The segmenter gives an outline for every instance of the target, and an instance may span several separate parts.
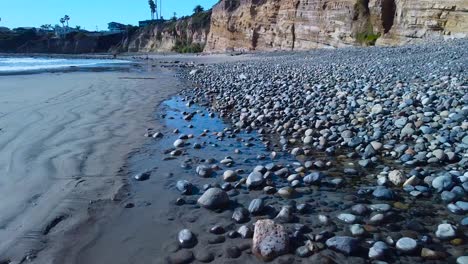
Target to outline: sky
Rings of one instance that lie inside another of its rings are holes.
[[[39,27],[44,24],[50,24],[53,26],[59,23],[60,18],[66,15],[70,16],[69,26],[74,27],[78,25],[87,30],[106,30],[108,22],[116,22],[127,24],[138,25],[138,21],[150,19],[151,15],[147,0],[41,0],[0,0],[0,27],[7,27],[11,28],[22,27]],[[164,18],[171,18],[176,11],[178,17],[192,14],[192,10],[196,5],[200,5],[207,9],[211,8],[219,0],[157,0],[159,9],[159,1],[162,1],[162,14]]]

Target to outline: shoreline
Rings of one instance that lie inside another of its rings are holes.
[[[3,84],[0,88],[3,100],[13,102],[24,92],[31,94],[29,87],[39,87],[45,101],[41,104],[41,97],[34,98],[38,103],[30,104],[31,109],[40,109],[40,118],[49,118],[51,127],[58,125],[57,129],[51,130],[52,136],[42,139],[40,144],[33,140],[15,139],[14,124],[9,120],[22,119],[14,116],[30,111],[27,102],[13,104],[8,108],[2,108],[0,141],[8,137],[9,145],[17,141],[15,152],[20,153],[21,148],[30,149],[30,159],[47,162],[42,170],[49,179],[45,182],[38,170],[25,186],[34,186],[35,190],[29,192],[23,187],[27,196],[32,195],[20,214],[12,212],[13,218],[6,218],[13,202],[25,201],[12,194],[1,206],[3,213],[1,223],[4,227],[0,234],[4,238],[0,247],[2,260],[19,261],[23,259],[36,259],[41,263],[48,263],[48,256],[43,259],[38,258],[61,246],[54,239],[60,240],[62,232],[87,219],[87,211],[78,208],[87,208],[90,201],[108,200],[123,187],[124,178],[122,166],[127,158],[127,153],[136,149],[144,140],[143,134],[148,124],[152,124],[153,105],[168,95],[177,91],[177,86],[167,87],[158,93],[154,93],[154,79],[145,79],[155,74],[150,72],[102,72],[96,73],[84,72],[52,73],[47,71],[39,74],[30,75],[23,81],[19,75],[0,76]],[[52,109],[70,108],[62,118],[57,111],[57,117],[51,114]],[[30,125],[38,131],[48,129],[35,121]],[[10,178],[20,171],[9,165]],[[37,148],[38,144],[45,145],[49,140],[54,147]],[[39,233],[27,239],[23,238],[16,240],[17,236],[28,237],[31,231]],[[26,225],[17,225],[23,222],[20,218],[29,218]],[[34,132],[27,128],[22,128],[23,134]],[[9,152],[3,144],[2,151],[6,156]],[[47,98],[51,92],[58,93],[56,97]],[[26,166],[37,167],[32,162],[27,161]],[[53,185],[47,188],[44,184],[50,181]],[[10,184],[4,178],[1,185]],[[43,179],[39,186],[33,182]],[[7,90],[17,86],[17,91]],[[155,71],[169,72],[162,68]],[[42,208],[42,213],[37,212],[38,207]],[[28,142],[29,146],[24,145],[20,142]],[[107,153],[112,148],[113,155]],[[117,172],[121,176],[111,176]],[[53,87],[46,91],[45,86]],[[125,102],[117,103],[126,97]],[[73,87],[62,88],[61,85]],[[78,85],[74,80],[80,80]],[[90,143],[82,145],[85,141]]]
[[[66,198],[82,209],[57,215],[40,230],[45,246],[33,256],[36,263],[130,263],[151,262],[162,263],[213,258],[215,262],[241,261],[245,263],[257,263],[252,247],[251,231],[256,220],[268,218],[280,221],[295,237],[298,225],[303,226],[287,254],[279,258],[278,262],[304,258],[314,262],[321,258],[362,263],[375,236],[391,238],[394,242],[402,237],[394,232],[397,226],[412,240],[424,235],[403,220],[410,218],[423,227],[435,240],[422,245],[449,255],[452,262],[467,245],[449,245],[434,235],[437,225],[446,219],[459,229],[459,236],[464,238],[461,216],[451,214],[438,199],[429,175],[438,175],[437,167],[423,166],[408,170],[417,163],[380,163],[382,158],[391,156],[389,148],[400,143],[396,139],[389,145],[374,141],[383,139],[381,135],[376,139],[363,136],[369,145],[380,149],[367,155],[368,147],[362,146],[349,153],[342,141],[351,139],[345,134],[327,135],[329,143],[318,137],[324,130],[314,132],[302,118],[293,126],[282,124],[284,115],[294,119],[308,101],[316,98],[309,94],[323,87],[297,86],[309,74],[318,75],[315,80],[322,81],[336,72],[323,76],[322,64],[336,67],[334,59],[343,59],[339,65],[377,67],[383,72],[388,71],[387,65],[369,64],[361,57],[364,51],[355,49],[338,52],[317,51],[306,53],[234,58],[237,63],[218,64],[228,57],[222,56],[194,60],[191,56],[180,58],[155,56],[135,67],[137,76],[127,74],[118,78],[117,83],[130,82],[126,88],[135,89],[134,82],[144,82],[159,89],[153,101],[135,102],[124,111],[130,120],[143,105],[147,114],[138,130],[130,131],[135,140],[128,145],[131,152],[123,156],[115,176],[93,181],[94,173],[75,180],[80,191],[76,196]],[[197,200],[208,188],[221,188],[231,199],[229,205],[214,212],[197,206]],[[368,122],[379,122],[382,115],[392,120],[396,117],[382,108],[385,101],[368,94],[370,107],[361,109],[365,114],[372,110]],[[349,256],[329,245],[328,236],[351,236],[360,246]],[[388,180],[392,168],[406,177],[413,176],[422,178],[406,187]],[[177,242],[177,232],[187,227],[195,238],[196,243],[186,249]],[[260,188],[245,187],[245,179],[257,170],[267,175]],[[462,168],[467,164],[447,156],[436,163],[444,170]],[[417,256],[401,253],[394,243],[387,242],[391,247],[391,258],[410,263]],[[250,214],[252,201],[260,197],[266,204],[262,212]],[[314,245],[328,245],[311,255],[302,243],[306,237]],[[408,77],[408,83],[415,86],[400,85],[400,89],[415,89],[428,80]],[[463,72],[456,72],[454,85],[466,90],[466,78]],[[197,177],[199,166],[210,167],[215,177]],[[153,172],[147,181],[135,181],[131,176],[148,170]],[[178,184],[182,179],[191,184],[194,192],[182,193]],[[100,180],[103,188],[95,198],[87,194],[83,184],[95,192]],[[235,170],[236,182],[224,181],[224,171]],[[371,128],[363,126],[362,121],[345,123],[360,126],[348,128],[351,132]],[[373,193],[380,187],[393,195],[382,199]],[[164,137],[156,139],[143,137],[144,133],[162,132]],[[342,100],[326,90],[321,100]],[[459,173],[451,176],[456,187],[467,188],[454,178],[467,176]],[[99,156],[123,152],[106,147]],[[220,225],[225,231],[221,234],[210,234],[209,230]],[[453,118],[437,119],[441,122],[460,123],[459,116]],[[423,56],[427,46],[420,46],[420,54],[411,49],[413,56]],[[463,102],[453,108],[454,113],[464,113]],[[95,169],[107,164],[102,159],[93,161]],[[187,67],[199,70],[189,74],[187,69],[182,73],[174,69]],[[319,109],[311,118],[322,117],[328,110]],[[281,135],[290,139],[271,140],[267,135]],[[427,211],[437,211],[441,214],[428,220]],[[173,148],[176,138],[183,138],[185,144]],[[351,227],[363,228],[365,234],[356,235]],[[419,109],[420,103],[412,101],[406,107]],[[436,78],[434,84],[445,87],[443,78]],[[383,61],[390,61],[394,55],[391,49]],[[460,63],[460,57],[452,57],[455,69]],[[309,184],[310,175],[320,175],[319,179]],[[333,103],[308,107],[338,107]],[[459,148],[454,158],[467,156]],[[293,102],[286,96],[291,90],[295,93]],[[290,177],[279,176],[279,171],[285,169]],[[302,75],[296,75],[290,69],[302,69]],[[109,196],[106,188],[110,185],[115,187]],[[410,145],[410,137],[398,139]],[[330,233],[314,241],[324,230]],[[456,129],[466,130],[466,124],[459,124]],[[360,89],[350,89],[350,93],[363,93]],[[380,92],[380,82],[375,82],[376,92]],[[267,118],[277,118],[272,127]],[[327,217],[326,223],[319,223],[322,215]],[[285,89],[281,94],[269,88]],[[385,219],[373,222],[376,215]],[[348,71],[339,76],[350,78]],[[405,83],[404,75],[396,84]],[[411,123],[415,119],[406,119],[404,124]],[[258,111],[245,112],[244,107]],[[444,62],[444,57],[439,54],[437,58]],[[354,218],[352,227],[347,219]],[[427,67],[419,62],[415,67]],[[308,64],[313,70],[303,70]],[[451,96],[443,91],[439,96]],[[319,63],[314,60],[315,56],[323,61]],[[409,193],[417,188],[418,194]],[[235,217],[245,217],[238,222]],[[281,106],[273,107],[272,101]],[[345,80],[335,79],[339,84]],[[268,88],[256,89],[258,85]],[[260,118],[257,113],[267,115]],[[343,84],[352,85],[352,81]]]

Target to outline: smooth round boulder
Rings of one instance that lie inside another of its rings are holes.
[[[218,188],[211,188],[204,192],[204,193],[198,200],[198,204],[205,208],[214,210],[215,209],[222,209],[226,207],[229,203],[230,201],[228,195],[222,189]]]
[[[264,181],[263,174],[258,171],[252,171],[254,172],[250,173],[248,177],[247,176],[246,184],[248,188],[255,188],[260,187],[263,185]]]
[[[186,248],[192,248],[196,243],[196,239],[193,233],[188,229],[182,229],[178,234],[178,240],[181,247]]]

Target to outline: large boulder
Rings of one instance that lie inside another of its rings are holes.
[[[285,254],[289,252],[289,237],[285,229],[282,225],[277,224],[273,221],[269,219],[259,220],[255,223],[255,227],[253,239],[252,252],[260,258],[265,261],[269,261],[273,259],[278,256]]]
[[[209,188],[198,200],[198,204],[208,209],[222,209],[226,206],[227,206],[230,200],[229,199],[228,195],[222,189],[218,188]]]

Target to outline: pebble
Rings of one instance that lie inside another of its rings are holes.
[[[346,223],[352,224],[356,222],[357,218],[355,215],[346,213],[342,213],[338,215],[337,218],[342,221]]]
[[[468,264],[468,256],[461,256],[457,258],[456,263],[459,264]]]
[[[135,180],[140,181],[144,181],[148,180],[151,174],[151,172],[141,172],[143,173],[136,174],[134,177]]]
[[[228,196],[225,191],[219,188],[211,188],[207,190],[206,190],[202,196],[198,199],[198,204],[208,209],[222,209],[226,206],[227,206],[230,201]]]
[[[189,182],[186,180],[178,180],[176,184],[176,188],[183,194],[187,194],[187,195],[191,194],[193,189],[193,185]]]
[[[251,214],[254,215],[260,214],[263,211],[264,205],[263,199],[258,198],[253,200],[252,200],[250,204],[248,209]]]
[[[257,171],[253,171],[252,174],[251,172],[247,178],[246,184],[248,188],[253,188],[262,187],[264,180],[262,173],[261,173]]]
[[[362,225],[358,224],[354,224],[350,226],[350,231],[353,236],[360,236],[364,235],[366,231],[365,230]]]
[[[443,175],[435,178],[432,182],[432,187],[438,191],[439,192],[443,192],[441,191],[447,190],[452,187],[453,182],[452,181],[452,177],[449,175]]]
[[[192,262],[192,261],[194,258],[193,252],[189,250],[185,249],[181,250],[180,250],[168,257],[168,261],[166,262],[173,264],[186,264]]]
[[[455,227],[450,224],[439,224],[435,233],[437,238],[445,240],[448,240],[454,238],[456,235],[456,231]]]
[[[249,217],[249,211],[243,207],[239,207],[235,209],[233,213],[232,218],[236,223],[243,223],[248,221]]]
[[[401,251],[407,253],[412,252],[417,248],[417,244],[416,240],[413,239],[408,237],[401,237],[396,243],[396,248]]]
[[[385,186],[377,186],[375,190],[373,191],[372,195],[376,198],[382,200],[392,200],[396,197],[395,196],[392,190],[389,189],[384,187]]]
[[[233,182],[237,180],[237,173],[235,171],[231,170],[226,170],[223,174],[223,180],[227,182]]]
[[[394,171],[390,171],[388,175],[389,180],[396,186],[401,186],[407,180],[402,171],[398,170],[392,170]]]
[[[196,239],[195,237],[191,231],[187,229],[184,229],[180,231],[178,235],[178,240],[181,247],[186,248],[190,248],[196,245]]]
[[[336,236],[326,240],[326,246],[330,248],[342,253],[345,254],[349,255],[353,253],[357,250],[359,246],[358,244],[358,240],[354,238],[345,236]]]
[[[207,166],[203,165],[198,165],[196,169],[196,173],[200,176],[204,178],[210,177],[211,176],[213,172],[211,168]]]
[[[371,259],[384,259],[385,256],[389,249],[388,245],[384,242],[380,241],[376,241],[369,250],[368,257]]]
[[[174,147],[179,148],[183,147],[184,145],[185,147],[185,141],[182,139],[178,139],[173,143]]]

